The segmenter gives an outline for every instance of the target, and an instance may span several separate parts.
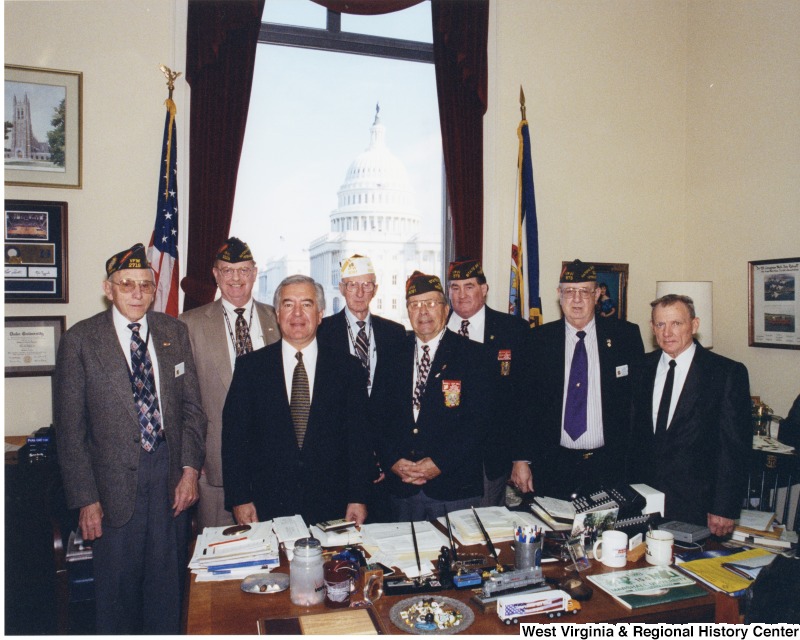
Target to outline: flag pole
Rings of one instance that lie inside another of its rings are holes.
[[[521,120],[526,120],[526,112],[525,97],[522,85],[520,85],[520,99],[519,97],[520,104]]]

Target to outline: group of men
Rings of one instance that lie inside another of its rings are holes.
[[[414,272],[406,282],[406,306],[412,331],[369,311],[379,284],[370,258],[356,254],[342,262],[339,287],[346,308],[324,319],[324,289],[307,275],[284,278],[274,293],[274,308],[252,299],[257,267],[247,243],[230,237],[216,253],[212,270],[221,298],[174,319],[150,310],[156,287],[142,244],[109,258],[103,288],[112,308],[74,326],[62,338],[57,359],[55,417],[60,460],[69,507],[79,508],[83,539],[94,541],[98,633],[178,633],[186,538],[186,511],[198,500],[199,527],[245,524],[299,513],[309,523],[343,517],[356,522],[431,519],[462,508],[503,504],[508,483],[520,491],[563,498],[620,482],[643,482],[665,492],[665,517],[708,525],[717,536],[730,533],[739,509],[749,441],[749,386],[745,366],[704,350],[693,338],[699,326],[691,299],[675,294],[653,301],[651,325],[660,349],[646,356],[638,326],[594,314],[600,292],[594,267],[575,259],[562,270],[557,290],[564,318],[531,330],[525,321],[487,307],[488,283],[477,259],[460,259],[450,263],[445,287],[437,276]]]

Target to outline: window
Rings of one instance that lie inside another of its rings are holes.
[[[368,254],[374,261],[398,262],[397,241],[419,245],[407,253],[421,255],[424,251],[439,258],[432,264],[414,266],[442,275],[442,158],[435,76],[432,60],[432,32],[429,2],[385,16],[339,16],[308,0],[267,1],[255,66],[248,122],[238,177],[231,232],[248,242],[261,270],[269,262],[286,262],[285,273],[305,272],[326,286],[326,296],[335,299],[339,260],[355,253]],[[378,136],[394,158],[396,172],[407,176],[409,191],[402,193],[381,182],[386,166],[371,165],[368,150]],[[392,250],[380,246],[383,235],[392,232]],[[386,316],[402,322],[406,320],[405,313]],[[328,28],[340,18],[341,32]]]

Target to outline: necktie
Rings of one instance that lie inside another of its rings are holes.
[[[428,374],[430,370],[431,363],[430,356],[430,349],[429,345],[423,345],[422,347],[423,355],[418,364],[417,376],[417,380],[414,391],[412,400],[413,406],[417,409],[419,409],[421,404],[420,400],[425,388]]]
[[[236,308],[235,313],[237,314],[236,325],[236,357],[249,353],[253,350],[249,329],[247,322],[243,316],[245,309],[243,308]]]
[[[578,341],[575,346],[571,365],[564,418],[564,425],[566,433],[575,441],[586,432],[587,428],[588,363],[588,359],[584,339],[587,332],[577,331]]]
[[[656,424],[656,435],[664,435],[667,429],[668,420],[674,382],[674,377],[676,361],[673,359],[669,361],[669,369],[666,377],[657,415]]]
[[[132,323],[127,326],[132,332],[130,347],[131,355],[131,381],[134,401],[137,409],[141,434],[141,445],[147,452],[152,452],[158,447],[161,434],[161,417],[152,365],[146,346],[139,335],[140,323]]]
[[[303,362],[303,353],[298,351],[295,357],[298,360],[293,373],[290,408],[290,412],[299,448],[302,448],[310,411],[310,394],[308,377]]]
[[[468,327],[470,323],[469,320],[463,320],[462,319],[460,328],[458,332],[459,335],[469,338],[469,331]]]
[[[355,348],[356,354],[360,360],[365,369],[369,372],[370,370],[369,345],[365,329],[365,321],[358,320],[357,323],[359,330],[356,337]]]

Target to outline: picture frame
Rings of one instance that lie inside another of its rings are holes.
[[[66,202],[19,200],[5,200],[4,223],[4,286],[6,303],[68,303],[68,206]]]
[[[11,65],[5,65],[5,94],[4,118],[11,126],[4,136],[4,157],[5,185],[10,186],[27,186],[65,188],[82,188],[82,72],[77,72]]]
[[[65,316],[28,316],[10,317],[6,316],[4,342],[5,348],[5,377],[19,377],[52,376],[54,372],[57,353],[60,340],[65,331]]]
[[[597,278],[597,286],[605,285],[608,293],[608,299],[614,304],[613,308],[609,308],[609,303],[605,302],[607,316],[601,310],[603,306],[602,300],[598,302],[598,315],[617,318],[623,320],[627,320],[627,292],[629,272],[629,265],[625,263],[611,263],[587,262],[595,267]],[[568,265],[570,261],[562,261],[562,270]]]
[[[798,298],[797,286],[800,281],[800,257],[762,260],[748,262],[748,346],[788,349],[800,349],[800,327],[797,322],[800,317],[800,298]]]

